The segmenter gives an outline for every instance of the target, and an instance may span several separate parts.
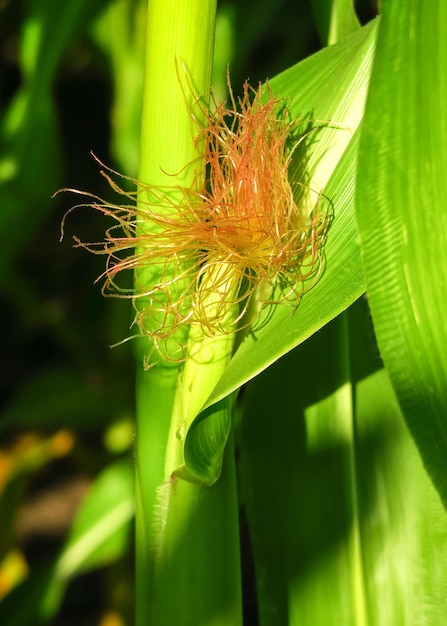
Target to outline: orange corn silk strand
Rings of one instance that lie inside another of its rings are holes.
[[[242,97],[236,100],[230,88],[231,108],[224,103],[216,104],[213,113],[206,113],[207,124],[198,131],[197,146],[205,146],[202,161],[205,172],[203,189],[197,190],[197,175],[191,188],[174,187],[157,187],[136,183],[145,193],[145,202],[126,206],[111,204],[96,198],[93,206],[114,218],[117,223],[107,231],[103,244],[77,244],[108,256],[103,292],[142,301],[136,308],[136,321],[143,333],[148,335],[157,343],[167,338],[181,326],[199,323],[207,335],[230,332],[253,323],[247,312],[250,299],[262,284],[265,296],[260,305],[270,302],[275,287],[275,302],[298,302],[306,279],[317,274],[321,263],[320,249],[327,226],[327,219],[318,204],[309,218],[296,200],[287,174],[293,152],[303,138],[293,138],[298,124],[291,120],[283,100],[274,98],[268,86],[264,100],[261,84],[256,91],[245,82]],[[126,291],[117,284],[116,275],[126,269],[138,270],[134,290]],[[108,170],[104,174],[115,191],[134,200],[137,192],[125,192],[111,179],[115,172]],[[213,289],[222,297],[218,307],[206,305]],[[225,324],[230,309],[238,305],[240,310],[228,329]],[[139,274],[141,268],[152,268],[151,284],[146,286],[146,273]]]

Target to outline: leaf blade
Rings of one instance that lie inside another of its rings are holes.
[[[383,21],[380,26],[376,57],[361,138],[357,202],[357,214],[368,295],[380,350],[408,424],[428,469],[443,499],[447,505],[447,423],[446,418],[447,360],[444,347],[447,342],[447,328],[443,304],[447,297],[444,267],[447,263],[445,236],[447,229],[447,189],[444,181],[447,164],[447,126],[444,113],[444,104],[447,97],[447,56],[444,44],[447,34],[447,10],[443,2],[429,8],[413,0],[403,8],[388,2],[384,5]]]
[[[204,408],[224,397],[252,378],[315,332],[355,301],[364,290],[363,274],[360,262],[354,214],[354,186],[356,167],[357,138],[354,132],[361,120],[371,64],[377,23],[374,22],[340,44],[324,50],[270,81],[273,93],[286,98],[296,96],[289,105],[292,117],[302,118],[303,112],[312,111],[316,119],[330,119],[339,124],[345,124],[349,131],[329,125],[323,142],[314,148],[308,165],[312,175],[311,188],[324,188],[324,194],[335,203],[335,217],[325,249],[326,266],[324,274],[310,291],[305,293],[293,317],[289,306],[278,306],[268,323],[252,336],[247,337],[234,356],[224,374],[206,403]],[[344,84],[338,77],[344,75]]]

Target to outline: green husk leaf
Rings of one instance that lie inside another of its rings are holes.
[[[290,106],[291,116],[301,119],[321,120],[317,138],[307,156],[307,168],[312,175],[308,185],[313,189],[322,189],[325,198],[332,206],[334,217],[324,250],[325,260],[324,273],[314,286],[304,294],[297,308],[280,304],[272,310],[266,309],[264,319],[268,318],[268,323],[261,322],[258,329],[244,340],[206,404],[209,406],[245,383],[310,336],[354,302],[365,289],[357,240],[354,212],[354,185],[356,174],[357,142],[356,129],[361,121],[374,49],[377,22],[373,22],[339,44],[326,49],[309,58],[269,82],[274,94],[292,99]],[[291,172],[291,182],[303,182],[293,177],[299,175],[300,167]]]
[[[212,406],[315,332],[353,302],[364,290],[354,216],[354,188],[357,142],[356,129],[361,120],[376,29],[373,24],[342,44],[322,51],[269,82],[273,93],[289,99],[291,116],[301,119],[309,118],[314,126],[317,139],[311,142],[311,149],[306,157],[306,169],[310,174],[310,189],[322,189],[335,214],[325,251],[326,261],[323,275],[309,292],[305,294],[298,308],[285,305],[265,309],[259,329],[246,338],[230,363],[202,412],[197,417],[188,430],[184,450],[186,467],[181,475],[191,479],[193,475],[206,484],[216,480],[220,471],[223,448],[231,426],[227,411]],[[301,184],[303,173],[302,162],[291,165],[291,180]],[[335,75],[344,77],[345,83],[337,79],[337,89],[330,79]],[[323,88],[318,81],[318,99],[316,76],[322,79]]]

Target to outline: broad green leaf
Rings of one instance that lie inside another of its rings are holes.
[[[296,309],[285,304],[265,312],[268,322],[259,324],[260,328],[245,339],[207,402],[208,406],[235,390],[318,330],[356,300],[365,289],[359,254],[354,214],[354,183],[356,175],[357,138],[355,131],[362,117],[375,39],[376,21],[340,44],[325,49],[275,78],[270,83],[274,92],[281,96],[293,98],[290,107],[292,116],[303,119],[308,114],[312,120],[329,120],[318,132],[318,139],[311,147],[307,165],[312,175],[310,186],[314,189],[324,189],[324,195],[333,206],[334,219],[329,231],[325,251],[325,266],[323,275],[312,288],[303,296]]]
[[[57,576],[67,579],[81,572],[93,569],[112,561],[122,554],[124,545],[127,545],[129,526],[134,514],[133,491],[133,469],[130,460],[116,462],[105,469],[96,480],[78,512],[70,534],[56,565]]]
[[[360,25],[354,8],[354,4],[353,0],[312,0],[312,5],[321,40],[324,45],[331,45],[339,41],[359,28]]]
[[[127,552],[134,510],[133,469],[130,461],[119,461],[108,467],[99,475],[85,500],[81,505],[70,534],[62,551],[55,563],[40,570],[36,569],[25,582],[14,590],[0,605],[0,623],[22,625],[45,623],[57,612],[63,597],[66,587],[72,578],[81,573],[109,564]]]
[[[302,624],[351,624],[360,626],[405,626],[416,622],[422,626],[440,626],[446,623],[447,546],[446,513],[422,465],[418,453],[406,428],[386,372],[381,366],[365,306],[356,305],[247,385],[240,429],[240,474],[241,498],[245,506],[254,555],[261,626],[298,626]]]
[[[246,339],[230,363],[208,402],[210,407],[201,412],[189,430],[185,445],[185,458],[191,466],[203,466],[204,459],[213,458],[214,463],[219,467],[221,462],[216,453],[225,437],[222,431],[224,426],[229,430],[230,424],[219,408],[220,401],[214,405],[214,398],[221,398],[241,384],[241,376],[248,370],[251,378],[266,368],[288,351],[324,326],[331,319],[332,315],[325,317],[325,306],[327,310],[327,291],[331,289],[330,281],[335,275],[327,268],[317,285],[302,299],[297,311],[285,306],[282,311],[278,309],[268,321],[261,339],[257,334]],[[355,152],[357,141],[351,143],[344,156],[350,163],[349,169],[340,168],[341,176],[335,179],[340,204],[344,204],[345,210],[334,223],[332,233],[333,237],[328,241],[326,255],[336,258],[339,271],[336,278],[345,284],[345,290],[337,295],[336,305],[342,310],[349,306],[363,291],[363,277],[356,238],[353,201],[354,193],[353,187],[355,159],[350,156]],[[291,323],[296,315],[300,315],[302,330]],[[216,469],[210,468],[205,472],[203,468],[204,482],[210,473],[216,477]],[[214,453],[210,453],[210,441],[215,449]],[[332,246],[336,248],[331,256]]]
[[[430,474],[446,505],[447,503],[447,318],[445,312],[447,297],[446,269],[447,265],[447,123],[445,113],[447,97],[447,6],[444,2],[426,3],[411,0],[403,5],[384,1],[383,20],[380,25],[376,56],[362,132],[359,159],[357,214],[368,296],[380,350],[408,425]]]
[[[216,482],[220,475],[222,467],[222,460],[225,448],[232,427],[232,409],[230,398],[226,397],[199,414],[201,415],[193,423],[188,431],[184,448],[184,458],[186,466],[178,475],[189,480],[211,486]]]
[[[106,565],[118,559],[128,551],[134,512],[134,473],[130,459],[116,462],[108,467],[98,476],[86,498],[81,505],[66,543],[55,565],[50,583],[42,599],[41,612],[45,615],[50,615],[57,609],[64,590],[70,580],[81,573]]]
[[[270,82],[272,91],[286,98],[294,97],[290,102],[291,116],[301,119],[308,117],[312,120],[332,120],[316,128],[317,137],[306,157],[306,168],[309,172],[311,189],[322,189],[333,209],[335,217],[331,226],[325,251],[325,267],[323,275],[302,299],[297,309],[286,305],[266,309],[258,329],[247,337],[236,353],[206,404],[206,409],[196,419],[189,430],[185,445],[185,459],[192,470],[202,468],[201,479],[206,483],[219,476],[223,448],[231,425],[226,412],[209,407],[261,371],[319,329],[353,302],[364,290],[354,216],[354,188],[357,142],[356,129],[361,120],[374,41],[374,24],[339,46],[334,46],[310,58]],[[293,177],[303,173],[299,162],[291,165],[291,181],[303,182]],[[345,82],[337,79],[336,84],[330,82],[335,74],[342,74]]]

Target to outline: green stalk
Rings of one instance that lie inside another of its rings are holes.
[[[136,544],[137,589],[136,626],[237,625],[241,623],[241,601],[237,502],[233,452],[230,440],[221,478],[213,488],[190,483],[170,475],[170,457],[175,445],[171,439],[177,435],[178,406],[186,396],[184,366],[163,359],[163,355],[155,354],[153,367],[146,372],[140,364],[137,381],[137,416],[136,471],[137,475]],[[148,11],[145,79],[139,179],[146,184],[190,187],[194,181],[194,170],[200,171],[200,164],[184,168],[199,156],[194,140],[198,130],[197,122],[192,115],[201,115],[194,103],[195,95],[207,102],[210,86],[216,0],[150,0]],[[149,288],[156,275],[156,268],[139,271],[137,278],[139,284]],[[141,338],[136,351],[140,361],[150,352],[151,346]],[[215,385],[212,363],[209,376],[201,369],[205,388]],[[199,410],[203,398],[195,397],[187,401]],[[187,338],[183,333],[174,340],[186,345]],[[139,200],[145,200],[143,190]]]

